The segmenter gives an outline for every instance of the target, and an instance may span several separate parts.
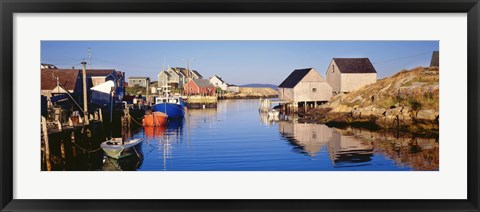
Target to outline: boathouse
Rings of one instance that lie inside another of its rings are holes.
[[[321,75],[312,68],[308,68],[304,69],[296,69],[278,86],[279,98],[281,101],[285,101],[293,104],[294,107],[303,107],[305,104],[309,107],[314,107],[325,102],[330,101],[332,94],[332,90],[331,86],[327,83]]]
[[[327,81],[331,86],[335,96],[335,94],[352,92],[364,86],[375,83],[377,80],[377,73],[374,67],[368,58],[333,58],[331,62],[328,67],[326,75]]]
[[[184,94],[187,95],[194,95],[211,96],[215,94],[215,86],[211,84],[209,80],[205,79],[191,79],[184,87]]]

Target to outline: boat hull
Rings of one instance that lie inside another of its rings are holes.
[[[149,114],[144,116],[143,122],[143,126],[146,127],[158,127],[166,125],[167,121],[167,116],[165,113],[161,112],[153,112],[153,114]]]
[[[169,119],[170,118],[180,118],[184,117],[185,113],[184,107],[183,104],[164,103],[158,103],[160,104],[155,104],[153,107],[153,111],[155,112],[159,112],[166,113]]]
[[[100,146],[104,151],[106,155],[110,157],[115,159],[119,159],[125,157],[135,154],[140,150],[141,146],[142,139],[138,139],[138,140],[133,141],[123,145],[121,144],[108,144],[108,141],[103,142]]]

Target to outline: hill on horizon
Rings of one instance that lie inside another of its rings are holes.
[[[255,83],[252,83],[248,84],[238,86],[240,87],[246,87],[261,88],[259,87],[266,88],[264,87],[268,88],[271,88],[277,90],[278,88],[278,86],[273,84],[267,84]]]

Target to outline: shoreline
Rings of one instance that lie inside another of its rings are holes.
[[[299,117],[299,121],[313,123],[325,124],[330,127],[341,128],[352,127],[357,128],[361,128],[373,131],[393,131],[425,137],[438,137],[439,133],[439,123],[438,115],[432,119],[416,119],[415,117],[396,115],[374,115],[370,114],[367,116],[355,116],[355,112],[331,112],[332,108],[319,108],[307,110],[307,113],[296,113]]]

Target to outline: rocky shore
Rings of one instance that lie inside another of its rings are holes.
[[[435,67],[421,67],[410,70],[399,72],[393,76],[382,79],[373,84],[354,92],[335,96],[330,102],[318,108],[299,109],[299,116],[305,121],[312,121],[324,123],[328,125],[338,127],[352,125],[359,127],[394,129],[421,134],[438,134],[439,128],[439,70]]]

